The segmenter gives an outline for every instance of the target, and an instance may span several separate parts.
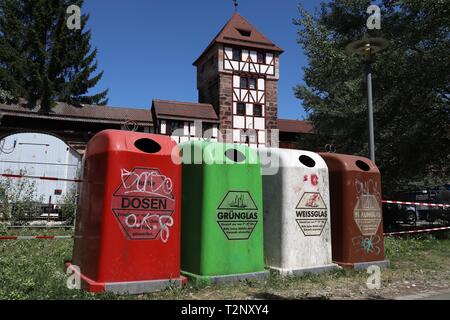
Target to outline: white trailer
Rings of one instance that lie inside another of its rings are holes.
[[[9,179],[16,179],[20,176],[25,176],[21,179],[32,179],[36,185],[37,198],[42,200],[43,204],[52,204],[53,209],[62,200],[65,194],[75,186],[76,182],[70,181],[79,179],[81,160],[82,156],[62,140],[55,136],[49,134],[33,132],[21,132],[4,137],[0,142],[0,174]]]

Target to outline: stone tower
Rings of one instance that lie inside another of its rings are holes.
[[[244,143],[254,147],[266,146],[270,139],[268,132],[272,129],[277,129],[279,62],[279,56],[283,51],[256,29],[238,13],[235,13],[201,55],[194,63],[197,69],[197,86],[199,94],[199,102],[212,104],[220,119],[220,129],[223,135],[228,130],[227,142]]]

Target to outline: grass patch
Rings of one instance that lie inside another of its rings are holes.
[[[159,293],[130,296],[109,294],[94,295],[83,291],[67,289],[63,263],[72,256],[73,240],[0,241],[0,299],[204,299],[305,299],[358,298],[370,296],[382,296],[389,297],[413,288],[448,286],[450,282],[450,240],[441,240],[425,235],[418,238],[397,238],[389,237],[385,238],[386,258],[390,260],[392,267],[382,272],[382,289],[370,292],[365,285],[368,275],[363,271],[356,272],[344,269],[340,269],[321,274],[307,274],[301,277],[281,277],[272,271],[268,281],[245,281],[235,284],[209,285],[197,285],[190,283],[184,288],[171,288]],[[25,234],[68,235],[72,230],[57,229],[46,230],[0,230],[2,234]]]

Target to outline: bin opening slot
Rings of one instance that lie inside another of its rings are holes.
[[[235,162],[241,162],[245,161],[246,158],[244,154],[241,152],[235,149],[229,149],[225,152],[225,156],[229,159]]]
[[[160,151],[161,150],[161,146],[155,141],[151,139],[145,138],[141,138],[143,139],[138,139],[135,143],[135,147],[141,151],[147,153],[156,153]]]
[[[300,163],[303,164],[303,165],[311,168],[315,166],[316,163],[315,162],[312,158],[306,155],[301,155],[299,158]]]
[[[366,163],[364,161],[358,160],[356,162],[356,166],[360,169],[364,171],[370,171],[370,166]]]

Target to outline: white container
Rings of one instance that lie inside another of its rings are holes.
[[[261,148],[259,152],[262,164],[264,211],[264,245],[266,264],[269,268],[276,270],[282,275],[300,275],[306,272],[319,272],[328,271],[338,267],[332,262],[330,214],[329,184],[328,169],[325,162],[318,154],[310,152],[297,150],[268,148]]]
[[[36,200],[40,200],[45,204],[56,204],[63,200],[65,195],[72,187],[76,187],[76,183],[68,180],[74,180],[79,178],[79,174],[81,162],[81,156],[65,142],[57,137],[50,134],[35,132],[21,132],[9,135],[0,140],[0,174],[9,174],[22,175],[35,178],[27,178],[30,182],[34,182],[36,187]],[[64,180],[47,180],[39,179],[42,177],[52,177]]]

